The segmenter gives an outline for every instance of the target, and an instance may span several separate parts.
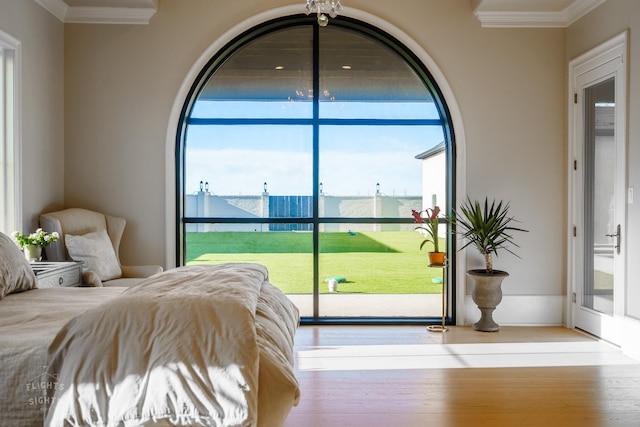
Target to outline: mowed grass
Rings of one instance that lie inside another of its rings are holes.
[[[326,279],[336,277],[345,280],[339,284],[339,293],[387,294],[441,293],[442,285],[433,281],[442,278],[442,269],[428,268],[427,247],[420,251],[421,236],[413,231],[385,231],[381,232],[324,232],[320,234],[320,254],[319,263],[320,293],[328,293]],[[187,264],[215,264],[229,262],[253,262],[263,264],[268,268],[271,282],[288,294],[311,294],[313,287],[313,257],[312,234],[308,232],[187,232]]]

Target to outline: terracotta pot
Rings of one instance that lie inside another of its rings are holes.
[[[493,270],[492,273],[488,273],[484,269],[472,270],[467,271],[467,276],[473,285],[472,292],[472,298],[481,312],[481,319],[473,325],[477,331],[491,332],[499,331],[500,327],[493,319],[492,314],[495,309],[502,299],[501,282],[510,275],[506,272],[498,270]]]
[[[428,255],[429,257],[429,261],[430,265],[444,265],[445,261],[445,252],[429,252]]]

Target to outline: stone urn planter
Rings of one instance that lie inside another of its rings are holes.
[[[473,325],[477,331],[494,332],[501,328],[493,319],[493,312],[502,299],[501,283],[509,274],[504,271],[493,269],[492,254],[497,255],[499,249],[503,249],[517,256],[508,246],[519,246],[514,243],[512,233],[516,231],[527,232],[527,230],[510,225],[516,220],[508,214],[510,204],[494,200],[490,202],[486,197],[484,203],[467,198],[453,217],[452,222],[456,228],[456,232],[464,238],[466,242],[461,249],[471,246],[476,248],[485,259],[485,269],[467,270],[467,276],[472,286],[472,298],[481,311],[481,319]]]
[[[510,275],[505,271],[494,270],[489,274],[485,269],[467,270],[467,276],[472,284],[472,298],[474,302],[478,307],[481,313],[481,319],[473,325],[475,330],[486,332],[497,332],[501,327],[493,320],[493,312],[501,301],[502,297],[501,282]]]

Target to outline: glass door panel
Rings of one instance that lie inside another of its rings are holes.
[[[616,148],[614,131],[615,125],[615,80],[612,78],[584,89],[585,127],[584,131],[585,143],[585,204],[584,208],[586,233],[585,238],[585,276],[582,306],[609,315],[613,315],[614,254],[617,237],[612,236],[617,230],[615,207]]]
[[[312,177],[309,172],[313,165],[311,137],[312,130],[310,126],[260,125],[235,126],[231,125],[209,124],[205,125],[189,125],[187,131],[185,160],[187,168],[185,183],[185,194],[190,195],[203,190],[221,200],[216,209],[196,214],[187,212],[186,216],[215,217],[245,217],[254,215],[264,217],[262,210],[248,212],[242,206],[242,198],[264,197],[268,199],[269,195],[310,196],[313,191]],[[204,183],[208,184],[206,188],[200,188]],[[236,201],[226,202],[232,199]]]
[[[446,160],[444,154],[444,138],[442,126],[327,126],[320,127],[319,178],[321,185],[320,217],[345,217],[410,218],[412,209],[419,210],[432,205],[432,194],[437,194],[441,209],[446,212],[444,193]],[[361,199],[373,200],[377,197],[379,203],[364,210],[350,209],[349,204],[356,203],[362,207]],[[440,174],[430,180],[432,171]],[[434,151],[430,156],[421,155]]]
[[[574,326],[615,344],[621,343],[623,330],[626,262],[624,250],[625,242],[624,235],[627,204],[626,155],[626,83],[624,54],[625,50],[623,38],[617,38],[587,54],[571,65],[574,82],[575,104],[572,109],[572,121],[575,134],[573,141],[575,157],[573,185],[575,205],[574,254],[572,261],[572,270],[574,297],[572,312]]]
[[[263,264],[268,268],[269,281],[284,292],[298,307],[302,316],[313,316],[313,251],[312,232],[301,232],[297,230],[301,224],[295,223],[254,223],[232,224],[187,224],[185,236],[186,252],[186,265],[203,264],[217,264],[229,262],[247,262]],[[287,228],[293,231],[273,231]]]
[[[443,269],[428,268],[427,247],[420,251],[419,247],[423,236],[414,230],[413,224],[341,224],[323,224],[319,237],[320,249],[319,259],[320,299],[320,317],[440,317],[442,312],[442,299]]]

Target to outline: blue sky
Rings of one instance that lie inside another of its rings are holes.
[[[186,193],[197,192],[200,180],[209,182],[210,191],[219,195],[249,195],[261,193],[264,181],[268,183],[269,193],[276,195],[312,195],[312,126],[294,125],[256,125],[252,126],[190,125],[187,134],[186,167]],[[325,193],[332,195],[370,195],[376,192],[376,183],[380,183],[382,193],[390,195],[420,195],[422,186],[421,162],[414,157],[443,141],[442,127],[438,126],[325,126],[320,129],[320,178]],[[349,104],[349,117],[340,112],[345,106],[335,105],[322,111],[328,118],[340,113],[340,117],[393,118],[419,118],[432,117],[434,113],[422,104],[402,104],[368,103],[361,105]],[[254,108],[232,103],[223,103],[227,108],[205,111],[194,111],[193,117],[264,117],[268,107],[269,117],[308,117],[310,103],[283,103],[282,108],[276,108],[270,103],[253,103]]]

